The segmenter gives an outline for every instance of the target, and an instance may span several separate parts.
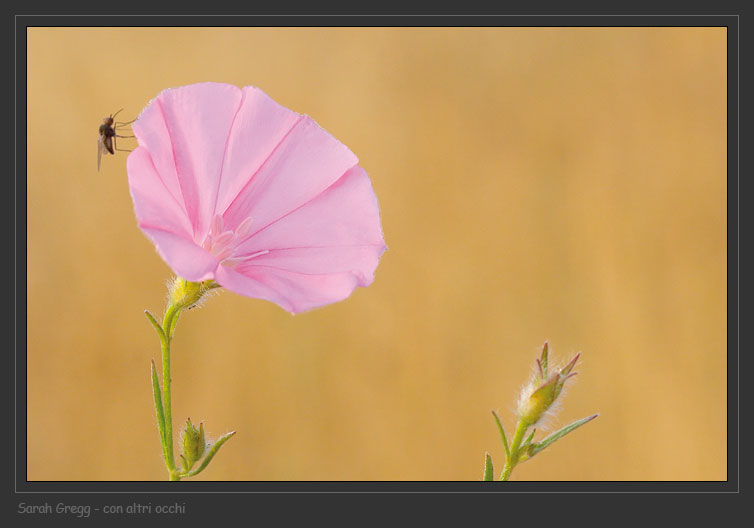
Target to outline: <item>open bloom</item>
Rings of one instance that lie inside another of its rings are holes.
[[[310,118],[280,106],[258,88],[215,83],[201,83],[163,91],[146,107],[132,127],[140,145],[128,156],[127,165],[130,188],[138,224],[155,245],[159,254],[180,277],[196,282],[213,279],[222,286],[241,295],[269,300],[294,313],[346,299],[356,287],[370,285],[380,257],[386,248],[381,230],[378,203],[367,175],[352,152]]]

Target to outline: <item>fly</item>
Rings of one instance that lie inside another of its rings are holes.
[[[130,152],[130,150],[122,149],[118,149],[116,138],[133,138],[133,135],[125,136],[119,135],[116,131],[118,126],[125,126],[136,121],[134,120],[127,122],[116,122],[114,119],[121,110],[104,118],[102,123],[99,128],[99,132],[97,156],[97,162],[98,172],[100,169],[102,155],[114,154],[116,150]]]

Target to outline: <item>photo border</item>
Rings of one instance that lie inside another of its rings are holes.
[[[721,493],[739,493],[739,320],[739,47],[739,15],[393,15],[356,16],[352,15],[119,15],[15,15],[14,52],[15,94],[15,208],[15,264],[14,403],[15,431],[14,502],[33,502],[43,495],[71,500],[70,495],[86,494],[94,502],[106,502],[106,497],[95,498],[96,494],[124,494],[119,500],[144,500],[143,494],[164,494],[163,500],[196,501],[201,494],[206,496],[202,502],[219,500],[218,495],[234,496],[242,501],[245,494],[439,494],[452,493],[475,494],[542,494]],[[500,485],[477,482],[449,481],[262,481],[168,482],[142,481],[117,482],[109,481],[61,482],[26,480],[27,443],[26,394],[27,365],[26,358],[26,227],[26,168],[27,126],[25,110],[27,106],[26,83],[26,29],[31,27],[284,27],[727,27],[727,163],[727,194],[728,362],[727,481],[515,481]]]

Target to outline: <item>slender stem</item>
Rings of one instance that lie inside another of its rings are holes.
[[[163,381],[164,414],[165,422],[165,441],[166,461],[171,481],[180,480],[176,467],[173,450],[173,440],[172,417],[171,395],[170,346],[172,339],[174,324],[177,319],[180,309],[171,303],[168,307],[166,311],[162,326],[165,337],[161,342]]]
[[[510,448],[510,455],[507,459],[502,473],[500,479],[502,481],[508,481],[513,469],[517,463],[519,458],[519,449],[528,428],[531,424],[519,419]]]
[[[170,298],[161,327],[148,311],[144,311],[160,337],[162,360],[162,376],[163,380],[162,395],[162,401],[160,401],[159,383],[153,369],[153,387],[156,409],[163,447],[163,451],[170,480],[177,481],[186,476],[193,476],[196,472],[188,475],[186,470],[183,474],[176,466],[173,445],[173,439],[171,375],[171,344],[176,324],[183,309],[195,305],[206,291],[220,287],[215,281],[206,281],[202,283],[189,282],[177,276],[170,288]],[[233,433],[227,435],[217,442],[215,451],[211,451],[207,458],[201,467],[204,468],[216,451]]]

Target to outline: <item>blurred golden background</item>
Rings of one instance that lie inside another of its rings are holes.
[[[100,174],[96,169],[97,129],[103,117],[123,107],[119,119],[130,120],[163,89],[207,80],[260,87],[276,101],[315,120],[354,151],[369,174],[379,200],[387,245],[373,284],[340,303],[294,317],[271,303],[225,292],[180,319],[173,348],[173,411],[176,430],[188,416],[204,423],[211,437],[237,430],[199,480],[481,480],[484,452],[490,450],[499,475],[504,454],[490,409],[497,409],[510,433],[516,396],[546,338],[561,360],[581,349],[583,358],[554,427],[599,411],[600,417],[514,470],[513,480],[726,480],[726,322],[726,31],[722,28],[32,28],[28,29],[28,480],[165,480],[149,379],[150,359],[159,357],[159,342],[142,311],[162,312],[171,271],[136,225],[125,171],[126,152],[104,158]],[[121,140],[120,148],[133,148],[136,140]]]

